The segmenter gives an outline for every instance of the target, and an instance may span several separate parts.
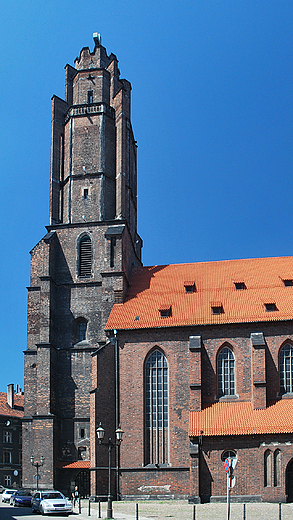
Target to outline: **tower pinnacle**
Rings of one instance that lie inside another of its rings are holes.
[[[93,38],[96,46],[97,46],[101,45],[101,35],[100,33],[94,32],[93,34]]]

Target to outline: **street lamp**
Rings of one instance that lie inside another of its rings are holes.
[[[111,486],[111,454],[113,446],[120,446],[122,439],[124,433],[120,426],[115,430],[116,440],[113,442],[110,437],[107,442],[103,442],[105,431],[100,423],[99,427],[95,430],[98,438],[99,444],[103,445],[108,446],[109,463],[108,470],[108,498],[107,515],[106,519],[112,519],[113,517],[112,505]]]
[[[37,491],[38,491],[39,471],[39,467],[43,466],[44,464],[44,458],[42,455],[40,458],[40,462],[34,462],[34,457],[33,454],[30,458],[32,466],[36,467],[37,471],[36,480],[36,487]]]

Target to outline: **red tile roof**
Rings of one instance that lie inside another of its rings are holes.
[[[293,399],[283,399],[265,409],[253,409],[252,402],[222,402],[216,403],[198,412],[190,412],[189,417],[189,436],[198,436],[202,433],[203,436],[247,435],[260,434],[270,434],[293,433]]]
[[[69,462],[58,462],[56,465],[57,468],[61,469],[70,469],[75,468],[86,469],[90,468],[90,461],[89,461],[77,460],[79,461]]]
[[[0,392],[0,415],[4,416],[17,417],[23,417],[24,413],[24,396],[19,394],[14,394],[14,408],[12,409],[7,403],[7,394],[3,392]]]
[[[180,264],[135,268],[131,277],[129,290],[124,304],[114,304],[105,330],[118,329],[136,329],[154,327],[165,327],[210,324],[293,320],[293,287],[285,287],[283,280],[288,279],[293,279],[293,257],[270,258],[235,260],[186,264]],[[211,302],[220,302],[223,307],[223,313],[213,314],[211,307]],[[196,292],[185,292],[186,280],[194,280]],[[172,315],[162,319],[159,310],[166,307],[172,307]],[[267,311],[264,304],[269,302],[275,302],[277,310],[271,312]],[[245,289],[236,290],[234,280],[242,280],[245,284]]]

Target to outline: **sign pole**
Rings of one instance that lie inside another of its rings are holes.
[[[230,480],[230,472],[229,470],[227,473],[227,520],[230,520],[230,497],[231,493]],[[230,468],[228,469],[230,470]]]
[[[230,520],[230,504],[231,490],[235,485],[235,477],[233,473],[238,460],[237,457],[233,458],[229,457],[229,458],[225,459],[224,466],[224,468],[227,474],[227,520]]]
[[[227,476],[227,516],[227,520],[229,520],[230,514],[230,459],[227,458],[225,461],[224,466]]]
[[[229,520],[229,475],[227,472],[227,517],[226,515],[227,520]]]

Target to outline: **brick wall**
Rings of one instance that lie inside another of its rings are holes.
[[[293,326],[289,323],[283,323],[196,327],[127,331],[119,333],[120,405],[120,416],[125,438],[121,446],[122,492],[123,496],[144,494],[152,488],[154,494],[160,494],[160,487],[166,484],[166,471],[188,468],[188,478],[177,478],[175,495],[188,495],[196,500],[199,495],[205,500],[226,496],[226,478],[221,457],[224,450],[235,450],[239,460],[235,474],[239,472],[232,495],[274,501],[284,501],[286,497],[286,471],[293,454],[292,436],[237,437],[215,438],[203,437],[200,455],[190,455],[188,436],[188,410],[198,410],[219,400],[217,385],[217,355],[222,346],[230,346],[235,356],[236,388],[237,400],[253,401],[255,408],[260,408],[279,398],[279,351],[285,341],[292,341]],[[144,467],[145,430],[144,417],[144,366],[147,355],[155,348],[159,348],[167,358],[169,369],[169,468],[156,471],[152,468]],[[264,486],[264,453],[266,449],[281,449],[281,485]],[[251,333],[263,332],[264,345],[256,349],[252,344]],[[190,336],[200,337],[200,348],[191,348]],[[196,445],[200,444],[200,439],[193,439]]]

